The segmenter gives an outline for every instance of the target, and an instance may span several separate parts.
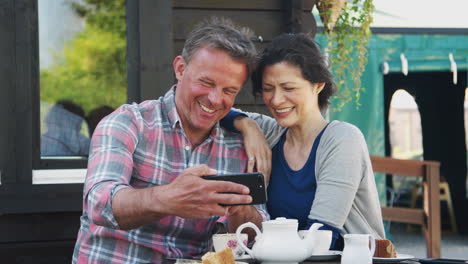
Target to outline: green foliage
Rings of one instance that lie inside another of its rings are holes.
[[[330,68],[333,71],[338,91],[337,95],[339,103],[334,110],[340,110],[343,106],[354,98],[355,102],[359,106],[360,93],[365,90],[361,85],[361,77],[365,69],[367,62],[367,46],[371,33],[370,26],[373,20],[372,15],[374,9],[373,0],[350,0],[345,5],[332,31],[327,31],[328,43],[327,51],[329,55]]]
[[[124,38],[126,37],[125,16],[125,0],[84,0],[85,4],[80,4],[76,2],[72,2],[71,5],[74,11],[81,17],[85,19],[88,26],[106,31],[117,33],[120,37]]]
[[[54,62],[50,68],[41,71],[41,100],[53,103],[61,99],[69,99],[82,106],[86,113],[101,105],[108,105],[115,108],[126,102],[127,82],[126,57],[125,5],[125,0],[85,0],[83,5],[76,2],[71,4],[74,11],[85,20],[86,24],[83,31],[77,34],[75,38],[68,42],[61,53],[55,54]]]

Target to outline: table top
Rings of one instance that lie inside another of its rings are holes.
[[[399,260],[397,261],[393,261],[390,259],[387,261],[375,261],[372,263],[379,264],[419,264],[421,263],[415,260],[407,260],[403,261]],[[339,264],[341,263],[340,259],[335,259],[337,260],[311,261],[306,261],[299,263],[302,264]],[[181,264],[198,263],[202,263],[199,261],[195,261],[186,260],[188,261],[180,260],[177,261],[173,260],[168,260],[167,264]],[[251,259],[244,259],[236,261],[237,264],[242,264],[246,263],[251,264],[261,264],[261,262]]]
[[[299,263],[302,264],[341,264],[340,260],[336,260],[332,261],[306,261]],[[380,263],[384,264],[420,264],[420,262],[414,261],[400,261],[394,262],[391,261],[387,262],[373,262],[376,264]],[[246,262],[241,260],[241,261],[237,262],[240,264],[244,262],[245,263],[250,263],[261,264],[261,262],[254,261],[252,262]]]

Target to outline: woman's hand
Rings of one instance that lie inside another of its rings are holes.
[[[247,155],[249,158],[247,172],[251,172],[255,171],[262,172],[265,177],[266,184],[268,184],[270,178],[271,168],[271,150],[269,145],[264,136],[262,131],[256,122],[249,118],[244,116],[240,116],[235,119],[234,123],[234,127],[241,132],[244,138],[244,144],[246,151]]]

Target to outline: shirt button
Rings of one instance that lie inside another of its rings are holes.
[[[189,146],[185,146],[185,150],[188,151],[192,150],[191,149],[191,147]]]

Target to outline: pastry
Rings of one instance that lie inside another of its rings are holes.
[[[205,264],[235,264],[235,261],[233,253],[231,249],[230,248],[226,248],[221,251],[217,252],[208,252],[204,255],[202,257],[202,263]]]
[[[375,239],[375,250],[374,257],[387,258],[396,258],[396,252],[395,247],[391,241],[387,239]]]

